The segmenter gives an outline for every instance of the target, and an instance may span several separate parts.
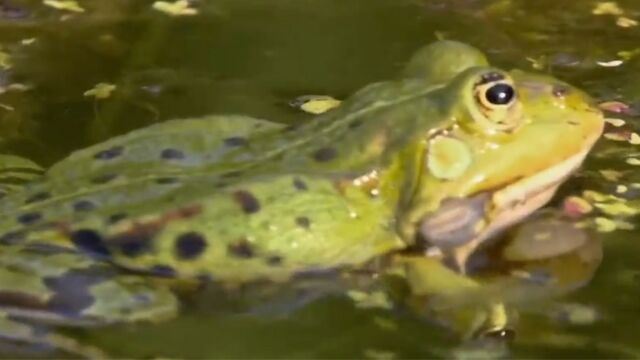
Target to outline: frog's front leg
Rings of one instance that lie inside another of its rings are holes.
[[[473,277],[463,275],[445,266],[439,258],[416,255],[397,255],[394,260],[397,272],[405,278],[415,299],[410,299],[410,305],[421,311],[427,308],[437,317],[443,318],[459,332],[468,336],[509,336],[513,334],[509,329],[515,317],[507,307],[538,299],[547,299],[564,294],[588,283],[597,269],[602,258],[602,244],[594,234],[580,224],[562,216],[561,212],[549,209],[540,212],[526,222],[509,231],[506,237],[479,255],[485,258],[485,265],[474,271]]]
[[[498,296],[487,296],[482,284],[476,280],[444,266],[440,260],[433,257],[396,255],[393,260],[395,270],[399,272],[405,279],[411,292],[408,303],[410,307],[419,312],[424,312],[426,306],[430,315],[449,324],[455,332],[461,334],[464,339],[469,339],[481,337],[509,337],[514,333],[510,328],[513,324],[513,319],[510,315],[505,305]]]
[[[55,350],[88,357],[98,357],[100,350],[83,344],[56,332],[54,326],[78,326],[83,327],[142,321],[154,321],[173,316],[177,309],[177,302],[172,292],[165,287],[155,287],[149,278],[120,272],[111,265],[99,262],[77,253],[44,244],[40,246],[20,247],[5,247],[0,257],[0,343],[13,344],[13,349],[28,350],[35,348]]]

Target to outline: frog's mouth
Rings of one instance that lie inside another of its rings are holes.
[[[487,191],[483,191],[464,199],[448,199],[443,201],[439,209],[423,218],[420,224],[420,235],[431,244],[443,250],[458,248],[462,246],[474,249],[485,240],[511,225],[520,221],[547,203],[553,196],[559,187],[582,163],[590,150],[591,146],[587,146],[581,151],[533,174],[509,183],[497,189]]]

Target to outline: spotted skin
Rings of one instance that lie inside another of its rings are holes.
[[[26,316],[35,320],[47,315],[66,323],[87,321],[103,324],[161,318],[176,311],[177,305],[166,286],[156,285],[157,277],[181,280],[206,279],[233,286],[255,281],[284,281],[300,273],[357,267],[373,258],[412,246],[420,219],[436,210],[445,197],[469,198],[473,194],[524,178],[590,146],[588,135],[597,133],[600,119],[590,108],[582,93],[568,86],[559,101],[556,79],[508,73],[487,66],[464,69],[436,82],[413,78],[377,83],[361,89],[337,108],[302,125],[288,127],[244,116],[219,116],[171,121],[141,129],[76,152],[51,167],[44,176],[0,198],[0,311],[4,294],[16,293],[25,302]],[[430,137],[444,133],[468,145],[472,164],[458,178],[445,181],[430,174],[426,162]],[[523,103],[512,111],[489,111],[475,95],[479,87],[512,77],[542,84],[547,91],[527,98],[528,89],[523,88]],[[496,133],[494,127],[506,117],[523,128]],[[582,120],[581,126],[569,126],[557,119]]]

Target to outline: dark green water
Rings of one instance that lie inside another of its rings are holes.
[[[485,51],[496,66],[532,69],[533,59],[542,70],[575,84],[601,100],[619,99],[632,105],[640,104],[640,61],[633,57],[618,67],[604,67],[597,63],[619,59],[618,51],[632,51],[640,44],[640,27],[619,27],[615,15],[592,15],[596,1],[367,0],[202,0],[193,2],[200,12],[198,16],[173,18],[151,9],[151,0],[79,0],[88,11],[76,15],[46,7],[38,1],[0,1],[0,45],[12,56],[13,68],[1,72],[8,80],[30,85],[29,91],[0,93],[0,103],[14,109],[0,108],[0,146],[3,151],[25,155],[45,165],[61,158],[70,151],[126,131],[171,118],[200,116],[213,113],[240,113],[290,123],[308,119],[287,106],[288,101],[299,94],[326,93],[342,97],[371,82],[393,77],[414,50],[440,36],[469,43]],[[188,311],[180,319],[156,325],[82,331],[77,336],[119,357],[312,358],[406,358],[451,357],[457,340],[437,326],[407,313],[358,309],[341,297],[324,299],[287,315],[254,316]],[[637,230],[612,232],[603,236],[605,259],[589,285],[563,298],[565,302],[583,304],[599,313],[598,320],[583,326],[554,320],[543,311],[525,313],[521,316],[518,337],[511,347],[511,357],[626,358],[640,356],[640,335],[635,328],[640,318],[640,248]],[[115,83],[118,87],[111,98],[95,101],[82,95],[99,82]],[[608,184],[586,172],[567,186],[567,193],[583,188],[607,188]],[[605,166],[623,171],[632,169],[622,161],[595,157],[587,164],[587,171]],[[640,20],[640,2],[630,0],[617,2],[628,18]],[[633,114],[625,118],[632,129],[639,127]],[[604,139],[596,152],[610,148]],[[21,44],[23,39],[36,39],[30,44]]]

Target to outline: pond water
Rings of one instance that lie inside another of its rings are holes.
[[[630,135],[637,130],[640,111],[640,25],[640,3],[632,0],[614,2],[542,0],[195,0],[189,5],[199,11],[194,16],[171,16],[152,8],[152,0],[77,0],[84,12],[56,9],[39,1],[0,1],[0,48],[10,61],[0,73],[0,146],[4,152],[25,156],[47,166],[72,151],[136,128],[169,119],[220,113],[239,113],[291,124],[308,121],[310,117],[287,106],[290,99],[302,94],[329,94],[342,98],[369,83],[395,77],[414,50],[438,38],[461,40],[482,49],[496,67],[544,71],[584,89],[600,102],[619,101],[629,106],[623,112],[607,114],[627,121],[623,128],[607,127],[624,141],[602,139],[585,166],[562,190],[559,198],[590,190],[619,195],[631,209],[639,208],[634,190],[622,195],[617,185],[640,182],[632,157],[639,155]],[[499,356],[503,353],[465,352],[456,338],[441,328],[408,312],[358,308],[347,298],[336,296],[319,299],[296,310],[263,314],[234,314],[188,306],[178,319],[152,325],[137,325],[69,331],[77,339],[101,348],[114,357],[301,358],[407,358]],[[640,319],[640,246],[635,213],[610,212],[603,215],[620,223],[617,230],[599,229],[605,256],[593,280],[554,303],[572,314],[558,315],[547,309],[524,311],[519,317],[517,338],[509,346],[509,356],[520,358],[611,358],[640,356],[636,324]],[[116,84],[116,90],[103,100],[82,94],[100,83]]]

